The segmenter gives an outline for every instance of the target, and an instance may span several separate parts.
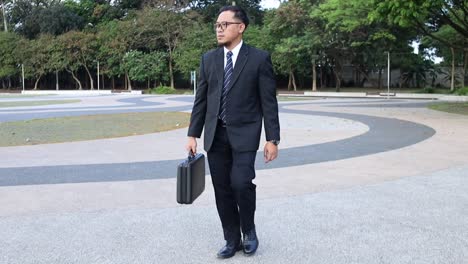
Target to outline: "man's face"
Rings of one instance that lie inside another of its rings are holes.
[[[245,29],[245,25],[238,19],[234,18],[234,12],[230,11],[225,11],[220,14],[216,22],[217,25],[216,32],[218,44],[219,45],[229,46],[234,40],[240,39],[242,34]],[[226,27],[224,30],[224,26]]]

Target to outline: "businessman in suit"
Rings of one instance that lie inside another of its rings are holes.
[[[204,147],[206,151],[214,189],[218,213],[222,224],[226,243],[217,254],[219,258],[230,258],[238,251],[242,249],[247,256],[255,253],[259,244],[255,228],[254,217],[256,206],[256,185],[251,182],[255,177],[255,163],[256,153],[259,147],[263,120],[267,142],[264,147],[264,161],[269,162],[277,158],[280,132],[276,94],[276,85],[270,55],[266,52],[249,46],[243,43],[242,36],[249,24],[249,20],[244,10],[237,6],[226,6],[221,8],[216,22],[214,26],[219,48],[208,52],[202,56],[198,89],[192,111],[188,134],[187,150],[196,153],[197,143],[196,138],[200,137],[204,126]]]

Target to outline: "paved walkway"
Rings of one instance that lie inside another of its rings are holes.
[[[429,110],[424,106],[430,101],[363,99],[322,99],[280,103],[280,116],[282,127],[282,139],[279,158],[272,163],[264,165],[259,152],[257,163],[257,219],[260,247],[256,256],[247,258],[240,254],[227,261],[216,260],[215,253],[223,243],[209,176],[205,193],[192,206],[180,206],[175,201],[175,166],[185,154],[184,148],[186,129],[132,137],[54,144],[0,148],[0,238],[0,263],[300,263],[468,263],[468,162],[466,158],[468,117]],[[73,104],[26,107],[0,108],[0,122],[72,115],[145,111],[190,111],[193,96],[141,96],[111,95],[81,97],[82,102]],[[14,98],[14,100],[43,100],[77,98],[72,96],[47,96],[38,98]],[[13,99],[0,97],[0,101]]]

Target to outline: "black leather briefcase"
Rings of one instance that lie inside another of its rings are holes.
[[[204,191],[205,187],[205,156],[199,153],[195,155],[189,154],[188,158],[178,165],[177,172],[177,202],[181,204],[189,204],[193,203],[196,198]]]

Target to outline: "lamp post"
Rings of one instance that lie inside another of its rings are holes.
[[[100,76],[99,78],[100,74],[99,61],[97,61],[97,89],[100,90]]]
[[[20,65],[22,66],[22,89],[24,93],[25,90],[25,77],[24,68],[24,64]]]

